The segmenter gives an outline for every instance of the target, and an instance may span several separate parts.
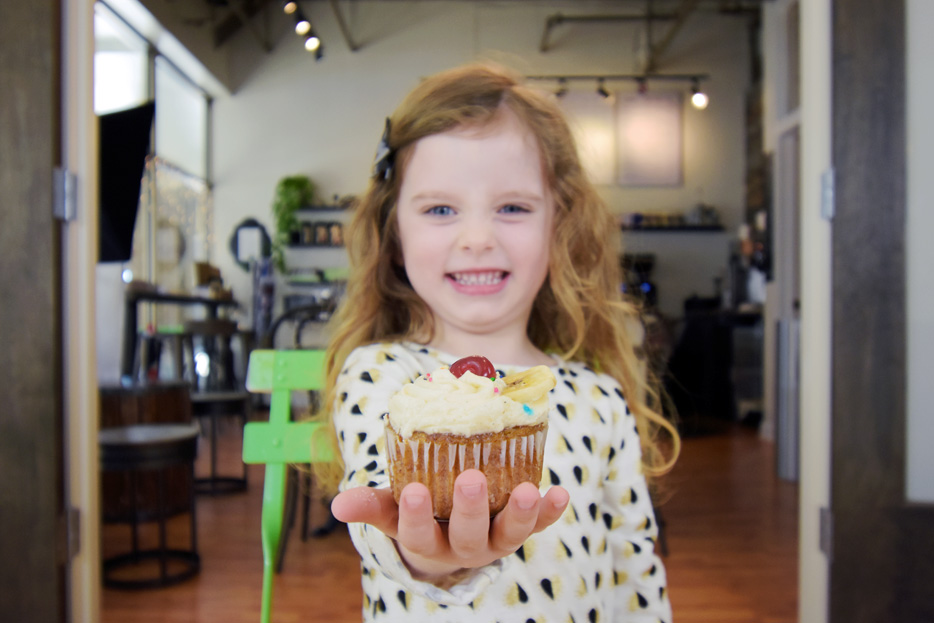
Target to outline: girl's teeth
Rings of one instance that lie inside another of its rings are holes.
[[[491,285],[501,281],[503,273],[498,271],[487,273],[456,273],[452,276],[460,285]]]

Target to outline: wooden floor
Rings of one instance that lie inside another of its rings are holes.
[[[761,441],[754,432],[741,427],[727,432],[686,439],[680,463],[666,479],[666,499],[661,507],[669,553],[665,558],[676,623],[791,623],[797,620],[797,487],[774,477],[774,446]],[[257,623],[259,616],[262,561],[259,532],[262,479],[262,467],[251,467],[249,492],[228,496],[198,498],[197,507],[202,571],[197,577],[175,587],[143,591],[103,590],[103,623],[193,623],[198,622]],[[322,538],[311,538],[304,542],[292,534],[283,572],[275,581],[274,619],[277,623],[360,622],[361,599],[358,560],[345,530],[341,528]],[[118,553],[129,543],[129,531],[121,525],[106,525],[103,533],[104,555]],[[188,533],[184,516],[173,519],[169,537],[182,545]],[[316,516],[312,524],[319,524],[324,517]]]

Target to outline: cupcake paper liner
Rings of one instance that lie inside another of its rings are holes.
[[[415,432],[408,440],[398,435],[386,417],[386,434],[390,480],[395,501],[399,502],[402,489],[411,482],[420,482],[429,489],[435,518],[449,519],[453,505],[454,482],[458,475],[467,469],[477,469],[486,474],[491,517],[504,508],[513,489],[523,482],[531,482],[539,487],[541,479],[545,438],[547,433],[547,424],[513,427],[497,433],[489,433],[468,437],[446,434],[430,434]]]

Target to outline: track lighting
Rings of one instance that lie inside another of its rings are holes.
[[[560,78],[558,82],[559,86],[555,93],[556,97],[560,98],[565,96],[568,92],[567,81],[565,78]]]
[[[322,41],[315,31],[310,21],[304,14],[297,1],[284,1],[282,6],[284,13],[294,16],[294,29],[296,34],[302,37],[304,41],[303,45],[308,52],[313,53],[316,61],[320,61],[324,56]]]
[[[610,94],[605,87],[604,78],[598,78],[598,87],[596,91],[597,94],[604,98],[608,98]]]
[[[709,96],[700,89],[699,80],[695,79],[692,84],[692,91],[691,102],[694,107],[699,110],[704,110],[708,106],[709,100]]]
[[[705,74],[665,74],[642,73],[638,74],[575,75],[534,75],[526,76],[527,80],[557,81],[558,86],[554,94],[560,98],[569,92],[568,85],[571,81],[597,81],[596,93],[607,99],[611,93],[606,87],[607,81],[629,81],[636,82],[638,94],[647,94],[649,81],[686,82],[691,84],[691,102],[697,108],[702,110],[707,107],[709,100],[707,95],[701,88],[701,82],[710,78]]]
[[[637,78],[638,89],[637,89],[639,94],[642,95],[646,94],[648,89],[647,82],[644,76]]]

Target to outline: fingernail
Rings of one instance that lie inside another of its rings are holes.
[[[520,510],[528,510],[532,509],[535,505],[536,500],[533,498],[525,498],[517,497],[516,504]]]
[[[422,506],[426,501],[426,496],[420,493],[407,493],[404,497],[403,501],[408,508],[412,509],[416,509]]]
[[[465,496],[469,498],[477,498],[481,493],[482,485],[479,483],[475,484],[467,485],[462,485],[460,488],[461,493]]]

